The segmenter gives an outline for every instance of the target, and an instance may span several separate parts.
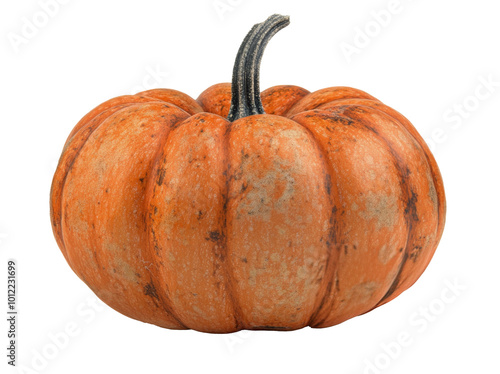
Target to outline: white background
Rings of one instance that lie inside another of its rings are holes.
[[[500,209],[498,172],[500,127],[500,8],[497,0],[400,0],[394,9],[390,0],[271,1],[239,0],[168,1],[164,0],[121,1],[71,0],[47,12],[37,0],[3,1],[0,7],[1,182],[0,187],[0,295],[5,295],[7,258],[19,262],[18,364],[24,369],[10,369],[6,363],[7,330],[6,313],[0,317],[0,371],[4,373],[176,373],[181,372],[254,373],[258,372],[385,373],[500,373],[498,358],[500,325],[498,281]],[[261,89],[278,84],[296,84],[311,90],[346,84],[366,91],[407,116],[432,147],[444,179],[448,208],[444,237],[430,265],[418,282],[394,301],[369,313],[328,329],[304,329],[293,332],[245,332],[228,335],[214,335],[188,331],[171,331],[129,319],[103,305],[68,267],[53,238],[49,218],[49,188],[65,138],[80,118],[96,105],[112,97],[154,87],[176,88],[194,97],[214,83],[230,81],[236,49],[251,26],[274,13],[291,15],[291,25],[275,36],[267,48],[261,67]],[[61,337],[68,325],[77,331],[68,340]],[[358,49],[350,57],[343,51],[347,44]],[[26,30],[25,22],[37,22],[36,30]],[[1,311],[7,308],[6,296],[0,297]],[[55,335],[62,341],[58,349],[51,342]],[[359,30],[371,34],[364,41]],[[404,347],[397,341],[406,334]]]

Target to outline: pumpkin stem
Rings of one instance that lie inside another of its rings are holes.
[[[263,53],[266,46],[270,39],[281,29],[289,25],[289,16],[274,14],[264,21],[253,26],[249,33],[246,36],[240,47],[234,63],[232,82],[232,96],[230,109],[227,119],[230,121],[234,121],[240,118],[256,114],[265,114],[260,96],[259,81],[259,71]]]

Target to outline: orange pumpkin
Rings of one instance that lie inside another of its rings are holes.
[[[423,139],[405,117],[361,90],[345,87],[331,87],[311,93],[297,86],[275,86],[259,94],[258,72],[263,51],[271,36],[289,23],[288,17],[275,15],[250,30],[237,55],[232,83],[213,85],[195,99],[172,89],[156,89],[111,99],[88,113],[70,133],[54,177],[51,193],[51,218],[56,241],[73,271],[109,306],[132,318],[170,329],[192,329],[208,332],[232,332],[244,329],[294,330],[307,326],[328,327],[369,311],[395,298],[418,279],[431,259],[443,231],[445,216],[445,196],[438,166]]]

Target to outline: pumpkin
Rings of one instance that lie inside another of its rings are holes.
[[[204,332],[227,333],[243,329],[292,330],[308,326],[319,328],[335,325],[385,304],[410,287],[427,267],[442,235],[445,218],[445,198],[442,179],[436,161],[421,136],[405,117],[363,91],[346,87],[331,87],[312,92],[293,85],[276,86],[259,93],[259,66],[265,46],[275,33],[290,23],[288,16],[274,15],[254,26],[242,43],[236,58],[232,83],[215,84],[195,99],[174,89],[153,89],[133,95],[116,97],[96,107],[78,123],[68,137],[53,180],[51,192],[51,217],[54,234],[62,253],[74,272],[110,307],[131,318],[171,329],[193,329]]]

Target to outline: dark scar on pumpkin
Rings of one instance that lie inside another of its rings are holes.
[[[144,295],[152,297],[158,300],[159,300],[159,297],[156,290],[155,286],[151,283],[147,283],[144,287],[143,289]]]
[[[159,169],[158,172],[158,177],[159,175],[157,182],[158,186],[161,186],[163,183],[165,177],[166,171],[165,169]]]
[[[221,240],[223,236],[222,235],[219,231],[210,231],[208,237],[206,237],[206,240],[211,240],[209,241],[217,242]]]
[[[289,330],[289,328],[277,326],[272,326],[265,325],[261,326],[255,326],[250,329],[261,330],[278,330],[285,331]]]

